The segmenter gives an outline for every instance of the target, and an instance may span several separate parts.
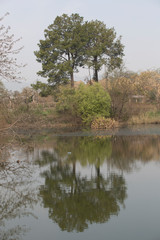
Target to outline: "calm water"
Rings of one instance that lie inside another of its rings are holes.
[[[130,129],[122,129],[114,132],[96,131],[91,132],[87,131],[66,132],[56,133],[54,132],[44,133],[40,136],[36,136],[33,132],[29,137],[28,144],[23,147],[14,146],[10,151],[10,155],[7,151],[0,156],[7,161],[0,165],[0,239],[5,240],[16,240],[20,239],[27,240],[91,240],[97,239],[118,240],[160,240],[160,126],[156,126],[152,125],[152,127],[137,127]]]

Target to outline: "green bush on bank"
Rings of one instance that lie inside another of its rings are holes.
[[[81,117],[83,122],[88,125],[96,118],[99,117],[109,117],[110,115],[111,100],[109,95],[103,88],[100,84],[96,83],[94,83],[94,84],[90,86],[90,85],[81,84],[77,90],[75,95],[76,99],[77,114]]]
[[[76,89],[68,88],[70,87],[61,88],[59,95],[57,99],[57,108],[58,112],[63,113],[67,112],[73,114],[71,115],[79,117],[83,120],[81,121],[87,125],[90,125],[93,120],[94,119],[100,117],[110,117],[111,100],[109,95],[103,88],[99,83],[94,83],[94,84],[90,86],[91,85],[80,84],[80,86]]]

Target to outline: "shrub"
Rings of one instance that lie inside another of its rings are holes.
[[[132,79],[125,77],[119,77],[117,78],[108,80],[108,84],[107,88],[111,97],[112,101],[112,103],[111,116],[116,119],[119,119],[124,121],[127,120],[132,113],[132,107],[130,103],[130,98],[134,93],[133,84]]]
[[[94,129],[109,129],[113,128],[118,127],[118,122],[113,119],[109,118],[99,117],[100,118],[96,118],[95,121],[94,119],[91,125],[91,128]]]
[[[101,117],[108,117],[110,116],[110,112],[111,100],[109,95],[103,88],[100,84],[96,83],[91,86],[89,85],[82,84],[76,89],[74,89],[69,86],[61,87],[56,97],[57,97],[57,103],[56,108],[59,113],[68,113],[75,117],[80,117],[84,124],[90,125],[94,118]]]
[[[93,120],[94,119],[98,117],[109,117],[110,115],[111,100],[109,95],[103,88],[99,83],[94,83],[94,84],[90,86],[90,85],[81,84],[78,89],[77,89],[75,94],[76,110],[78,116],[81,117],[82,120],[85,124],[90,125]]]
[[[69,86],[62,86],[61,88],[60,86],[58,93],[56,95],[57,104],[56,105],[56,109],[59,113],[63,113],[67,112],[69,113],[73,113],[75,108],[75,89],[74,89]]]

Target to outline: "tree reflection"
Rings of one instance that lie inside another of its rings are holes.
[[[34,215],[27,209],[32,207],[37,202],[37,198],[35,188],[31,184],[31,177],[32,173],[31,169],[27,163],[23,162],[7,161],[9,162],[1,162],[0,167],[0,190],[1,194],[0,199],[0,239],[5,240],[21,239],[23,235],[28,229],[24,226],[15,225],[9,228],[6,224],[7,221],[22,217],[23,216]]]
[[[49,217],[59,225],[62,230],[72,231],[74,230],[78,232],[84,231],[84,229],[88,228],[88,225],[94,223],[103,223],[109,220],[112,215],[118,215],[120,209],[120,205],[125,203],[123,202],[126,198],[126,188],[125,181],[122,175],[113,174],[109,174],[105,178],[100,172],[100,168],[101,158],[97,165],[97,158],[95,158],[95,164],[92,158],[92,162],[96,167],[97,171],[94,177],[93,176],[89,177],[91,178],[83,177],[79,174],[76,174],[75,167],[73,167],[76,163],[76,156],[72,159],[70,155],[73,155],[69,153],[69,163],[67,158],[65,160],[65,154],[62,153],[62,159],[56,153],[48,153],[48,158],[46,157],[47,153],[45,150],[45,155],[42,151],[42,157],[44,154],[47,159],[51,159],[51,154],[53,157],[53,163],[50,162],[48,170],[46,170],[41,174],[45,179],[45,183],[40,189],[40,195],[43,200],[44,207],[49,209]],[[40,165],[40,161],[44,162],[44,159],[41,157],[41,160],[37,161]],[[57,161],[55,161],[57,155],[58,157]],[[81,157],[77,159],[80,161]],[[82,159],[86,162],[88,160]]]
[[[112,139],[112,152],[111,156],[107,159],[107,163],[111,166],[109,167],[120,169],[118,170],[129,172],[135,169],[138,162],[144,163],[144,164],[150,161],[160,161],[160,154],[159,156],[160,148],[160,137],[158,136],[117,136]]]
[[[60,138],[62,137],[57,138],[57,142],[55,147],[54,149],[58,156],[65,158],[67,155],[68,162],[72,162],[75,160],[79,162],[82,166],[86,166],[88,164],[93,164],[97,166],[102,165],[106,159],[110,157],[112,152],[112,148],[111,137],[109,136],[105,136],[103,137],[74,137],[66,138],[68,137]],[[72,154],[67,154],[70,153]]]
[[[150,161],[160,161],[160,154],[159,156],[160,148],[160,136],[103,136],[101,137],[71,137],[69,138],[65,137],[63,138],[59,137],[54,148],[55,152],[61,157],[66,158],[68,162],[74,162],[74,158],[78,163],[79,161],[82,166],[86,166],[88,164],[93,164],[98,167],[99,166],[106,162],[109,167],[113,169],[117,169],[123,172],[129,172],[137,168],[137,163],[140,162],[145,164]],[[67,157],[67,152],[71,153]]]
[[[152,136],[115,136],[111,137],[107,136],[101,137],[58,137],[55,142],[53,152],[42,151],[41,158],[36,161],[41,166],[48,166],[48,169],[43,172],[42,175],[45,179],[45,184],[40,189],[40,194],[43,200],[44,207],[49,208],[49,217],[59,225],[62,230],[73,231],[73,230],[82,231],[92,223],[100,223],[108,221],[112,215],[118,215],[121,205],[124,205],[124,201],[127,197],[126,192],[126,185],[123,176],[124,171],[128,172],[136,168],[136,164],[140,161],[145,163],[149,161],[157,159],[159,162],[160,142],[160,137]],[[78,162],[82,167],[95,166],[95,176],[84,177],[76,172],[76,166]],[[114,174],[109,172],[105,178],[101,173],[101,167],[105,162],[110,169],[119,169],[121,174]]]
[[[43,145],[44,148],[45,143],[49,150],[39,150],[36,162],[41,168],[42,176],[45,180],[45,184],[38,189],[44,207],[49,209],[49,217],[59,225],[62,230],[80,232],[87,228],[91,223],[103,223],[109,220],[112,215],[118,215],[121,207],[124,203],[127,196],[126,192],[127,190],[125,180],[122,172],[134,170],[137,162],[145,163],[152,160],[160,161],[160,137],[156,136],[109,136],[97,137],[57,137],[47,146],[47,140]],[[26,215],[33,214],[27,209],[31,209],[37,200],[36,184],[33,186],[33,176],[32,166],[25,162],[4,161],[0,163],[0,189],[1,193],[0,200],[0,239],[7,240],[20,239],[27,230],[26,227],[21,227],[16,225],[12,228],[7,227],[7,221]],[[89,171],[89,174],[84,176],[79,172],[79,165],[88,169],[90,167],[96,171]],[[37,150],[25,148],[26,157],[35,156]],[[1,145],[0,157],[7,159],[9,156],[5,148]],[[113,169],[102,175],[102,166],[107,163],[108,169]],[[116,169],[116,173],[112,172]]]
[[[60,159],[74,165],[79,162],[83,166],[92,165],[99,166],[105,163],[112,169],[117,169],[123,172],[128,172],[132,171],[137,168],[139,162],[144,164],[150,161],[160,161],[160,136],[115,136],[87,137],[76,137],[57,137],[54,141],[52,145],[54,150],[54,154]],[[44,165],[47,163],[44,161]]]

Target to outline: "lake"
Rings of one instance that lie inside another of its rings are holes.
[[[160,125],[148,125],[119,129],[112,131],[66,130],[57,132],[54,130],[44,131],[39,134],[35,132],[23,133],[23,137],[19,137],[22,144],[14,144],[9,141],[7,150],[1,153],[0,178],[0,239],[5,240],[52,240],[80,240],[84,239],[91,240],[97,239],[101,240],[105,239],[112,240],[160,240],[160,234]]]

